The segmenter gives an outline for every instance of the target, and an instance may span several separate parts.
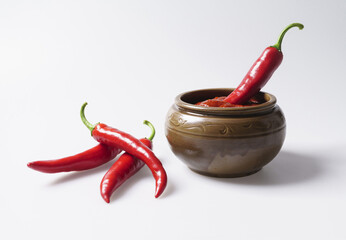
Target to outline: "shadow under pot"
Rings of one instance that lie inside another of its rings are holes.
[[[253,106],[220,108],[222,107],[206,107],[195,105],[198,102],[221,96],[226,96],[235,89],[221,89],[205,89],[186,92],[177,96],[174,103],[167,113],[165,125],[165,134],[173,153],[181,160],[192,170],[200,174],[217,177],[238,177],[250,175],[258,171],[272,160],[279,152],[284,142],[286,126],[283,113],[277,104],[275,96],[261,91],[256,97],[262,99],[262,103]]]

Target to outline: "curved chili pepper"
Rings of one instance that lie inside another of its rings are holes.
[[[103,144],[98,144],[98,145],[90,149],[76,155],[54,160],[39,161],[29,162],[27,165],[28,167],[41,172],[48,173],[54,173],[76,171],[80,171],[94,168],[99,166],[115,158],[121,151],[118,147],[111,147],[107,145]]]
[[[87,120],[84,114],[84,110],[87,104],[88,103],[84,103],[81,108],[80,115],[82,120],[84,124],[91,132],[91,134],[96,141],[103,143],[109,146],[119,148],[139,159],[143,161],[147,165],[151,171],[154,177],[156,182],[155,197],[159,197],[165,189],[167,182],[167,174],[160,161],[150,149],[141,142],[141,141],[129,134],[101,123],[93,125],[89,122]]]
[[[255,62],[250,69],[238,87],[223,100],[227,102],[233,104],[242,104],[246,103],[249,99],[259,92],[261,88],[265,85],[272,75],[282,62],[283,56],[281,49],[281,45],[283,38],[285,34],[291,27],[297,27],[302,30],[305,27],[299,23],[293,23],[286,27],[280,35],[278,42],[274,45],[266,48],[261,55]]]
[[[145,164],[144,162],[136,158],[130,154],[125,152],[121,156],[111,167],[104,176],[101,182],[100,187],[101,195],[104,200],[108,203],[110,202],[110,198],[113,192],[119,187],[128,179],[140,170]],[[141,142],[149,148],[152,149],[152,140],[155,135],[155,130],[152,124],[148,121],[144,121],[144,124],[148,125],[152,130],[152,132],[149,138],[140,139]]]

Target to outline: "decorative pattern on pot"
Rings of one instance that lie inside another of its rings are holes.
[[[201,121],[196,117],[188,115],[189,120],[186,119],[186,115],[184,115],[178,112],[173,112],[169,113],[168,117],[168,125],[167,127],[173,130],[178,131],[189,134],[193,134],[205,136],[226,137],[252,136],[269,134],[280,130],[285,127],[285,121],[284,117],[280,111],[275,111],[274,109],[273,113],[261,118],[257,117],[251,117],[242,120],[236,119],[229,120],[229,123],[225,123],[224,119],[220,118],[220,119],[215,118],[212,122],[210,121]]]

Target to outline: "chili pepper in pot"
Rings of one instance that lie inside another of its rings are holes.
[[[136,173],[145,165],[144,162],[136,158],[130,154],[125,152],[120,157],[111,167],[104,176],[101,182],[100,187],[101,195],[108,204],[110,202],[110,198],[113,192],[119,187],[128,179]],[[140,139],[141,142],[149,148],[152,149],[152,141],[155,135],[155,129],[153,125],[148,121],[144,121],[144,124],[148,125],[152,129],[151,135],[147,138]]]
[[[103,144],[98,144],[98,145],[90,149],[78,154],[71,156],[59,159],[53,160],[39,161],[29,162],[27,165],[28,167],[41,172],[48,173],[54,173],[75,171],[79,171],[91,169],[99,166],[115,158],[121,151],[118,147],[111,147],[107,145]]]
[[[259,92],[261,88],[265,85],[272,75],[282,62],[283,56],[281,49],[281,46],[283,38],[286,33],[290,28],[297,27],[302,30],[304,27],[302,24],[298,23],[292,23],[286,27],[280,35],[278,42],[274,45],[266,48],[261,55],[255,62],[250,69],[238,87],[223,100],[227,102],[233,104],[244,104],[252,97]]]
[[[84,103],[81,108],[80,114],[82,121],[86,127],[90,130],[92,135],[94,139],[101,143],[105,144],[112,147],[119,148],[130,154],[135,157],[141,160],[148,166],[152,173],[154,177],[156,182],[155,197],[159,197],[165,189],[167,182],[167,174],[160,161],[150,149],[138,139],[134,137],[129,134],[101,123],[98,123],[94,125],[87,121],[84,112],[87,103]]]

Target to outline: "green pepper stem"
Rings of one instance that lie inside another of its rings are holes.
[[[286,33],[290,28],[297,27],[301,30],[304,28],[304,25],[299,23],[293,23],[289,25],[281,32],[280,36],[277,43],[276,44],[271,47],[273,47],[280,51],[281,51],[281,47],[282,41]]]
[[[86,118],[84,113],[86,105],[89,103],[85,102],[82,106],[80,111],[80,115],[81,119],[84,124],[91,132],[91,134],[96,125],[91,124]]]
[[[151,134],[147,139],[151,141],[152,141],[155,135],[155,128],[154,127],[149,121],[145,120],[144,121],[143,123],[151,128]]]

